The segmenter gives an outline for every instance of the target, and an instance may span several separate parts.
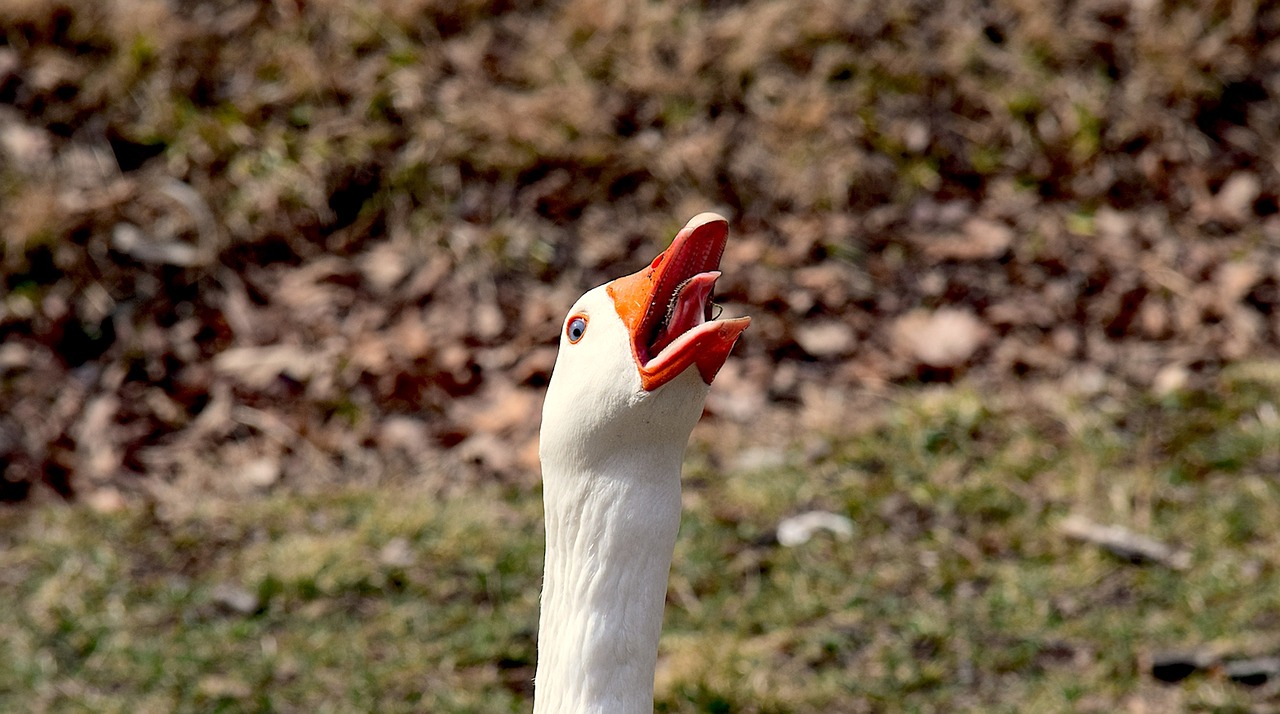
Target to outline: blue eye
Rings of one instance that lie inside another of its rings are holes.
[[[584,315],[576,315],[569,320],[566,329],[566,335],[571,343],[576,343],[581,340],[585,332],[587,325],[587,317]]]

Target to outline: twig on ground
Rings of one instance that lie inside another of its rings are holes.
[[[1152,562],[1177,570],[1184,570],[1190,566],[1191,558],[1189,553],[1117,525],[1104,525],[1096,523],[1077,513],[1065,518],[1060,525],[1061,531],[1071,538],[1091,543],[1100,547],[1118,557],[1137,563]]]

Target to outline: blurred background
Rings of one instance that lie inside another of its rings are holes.
[[[564,311],[583,290],[641,267],[698,211],[717,210],[733,225],[717,300],[754,321],[717,380],[686,460],[685,520],[673,570],[656,689],[660,712],[1069,711],[1277,711],[1280,698],[1280,7],[1258,1],[912,2],[435,2],[431,0],[0,0],[0,500],[0,708],[11,711],[526,711],[530,699],[542,546],[537,417]],[[848,526],[778,540],[778,526],[814,510]]]

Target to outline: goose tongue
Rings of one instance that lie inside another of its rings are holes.
[[[710,297],[717,279],[721,275],[720,271],[711,271],[691,276],[677,287],[659,331],[650,346],[650,354],[656,356],[679,337],[695,327],[706,322],[710,317]]]

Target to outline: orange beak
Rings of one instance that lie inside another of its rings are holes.
[[[711,320],[711,293],[719,273],[717,269],[728,237],[728,220],[714,213],[703,213],[691,219],[677,235],[670,246],[647,267],[634,274],[611,281],[607,289],[628,332],[644,390],[653,391],[685,371],[690,365],[696,365],[704,382],[710,384],[726,360],[737,339],[750,322],[750,317]]]

